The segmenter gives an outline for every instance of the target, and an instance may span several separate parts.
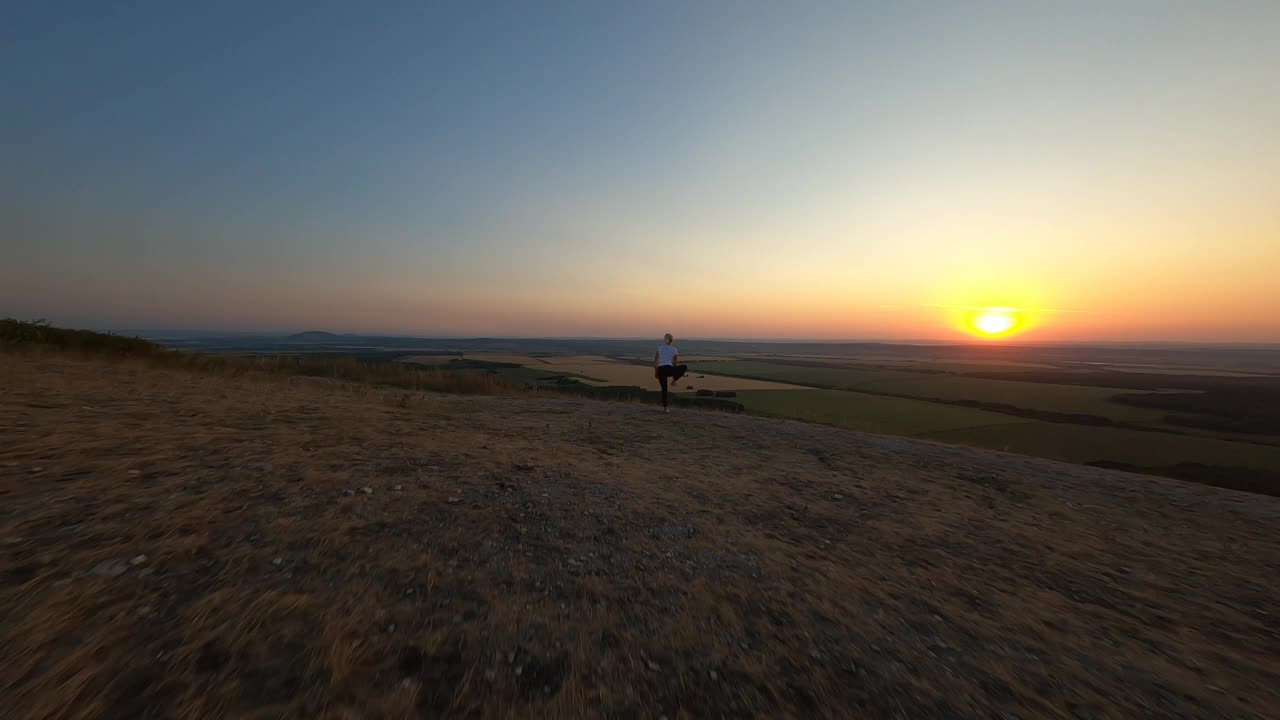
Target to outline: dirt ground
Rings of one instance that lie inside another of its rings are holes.
[[[696,411],[662,415],[654,406],[529,398],[423,396],[301,379],[204,375],[119,362],[0,352],[0,693],[6,718],[292,718],[519,717],[1272,718],[1280,716],[1280,500],[1165,480],[790,422]]]

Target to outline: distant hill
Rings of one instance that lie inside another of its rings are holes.
[[[288,342],[302,342],[325,343],[333,342],[341,339],[343,337],[327,331],[304,331],[289,336],[284,339]]]

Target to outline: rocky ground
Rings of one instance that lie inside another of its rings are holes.
[[[0,352],[0,696],[8,718],[427,717],[1022,717],[1280,717],[1280,500],[1166,480],[773,420],[693,411],[664,416],[654,406],[524,398],[425,396],[303,379],[219,376],[41,354]]]

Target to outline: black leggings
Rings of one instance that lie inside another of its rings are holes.
[[[686,365],[681,364],[676,366],[664,365],[657,368],[656,375],[661,385],[662,401],[663,406],[666,407],[668,403],[668,379],[678,382],[688,369]]]

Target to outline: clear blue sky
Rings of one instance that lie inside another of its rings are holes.
[[[975,304],[1026,307],[1041,313],[1042,338],[1278,340],[1280,265],[1280,2],[1170,2],[642,3],[298,3],[44,2],[4,10],[0,31],[0,314],[109,328],[332,329],[446,334],[659,335],[835,337],[937,337],[950,331],[937,307]]]

